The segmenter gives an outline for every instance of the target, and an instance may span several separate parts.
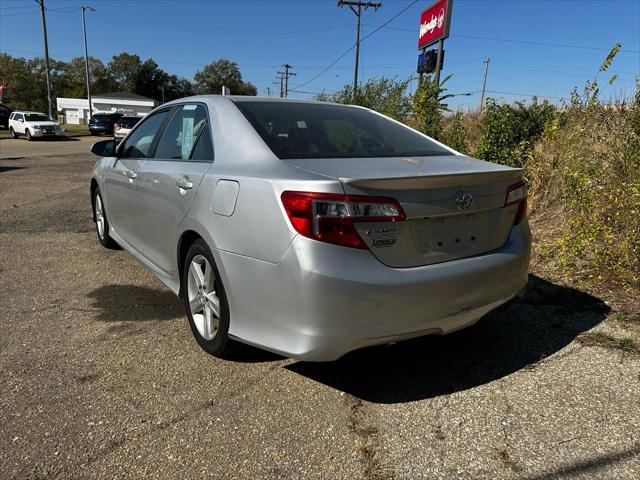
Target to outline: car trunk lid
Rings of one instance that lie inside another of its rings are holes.
[[[517,204],[505,206],[507,188],[522,178],[522,170],[457,155],[443,155],[430,157],[390,158],[316,159],[286,160],[298,168],[338,179],[344,184],[345,193],[389,197],[400,201],[408,220],[400,222],[357,222],[356,228],[375,256],[382,262],[391,267],[413,267],[434,264],[485,253],[499,248],[507,242],[518,208]]]

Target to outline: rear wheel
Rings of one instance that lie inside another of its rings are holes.
[[[31,141],[33,138],[29,129],[26,129],[25,133],[26,139],[27,141]]]
[[[16,139],[18,138],[18,135],[16,131],[15,131],[13,127],[10,127],[10,133],[13,138]]]
[[[203,240],[198,239],[190,247],[182,267],[181,288],[191,330],[201,348],[209,353],[219,357],[229,356],[234,342],[228,338],[229,324],[229,310],[225,290],[209,248]]]
[[[109,249],[119,249],[119,245],[110,237],[109,230],[109,225],[104,207],[104,204],[101,195],[100,190],[96,187],[94,194],[94,198],[93,205],[97,236],[102,246]]]

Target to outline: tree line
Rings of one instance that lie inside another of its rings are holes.
[[[244,81],[237,63],[222,58],[209,64],[195,74],[193,81],[166,72],[151,58],[143,60],[136,54],[120,53],[105,64],[99,59],[92,57],[88,58],[91,81],[91,94],[96,95],[112,92],[129,92],[162,101],[168,101],[196,94],[220,93],[222,85],[229,87],[232,94],[247,95],[257,95],[257,89],[253,84]],[[27,59],[0,52],[0,82],[7,82],[8,86],[3,97],[3,103],[15,109],[27,109],[41,111],[47,111],[47,100],[44,58]],[[86,98],[85,66],[84,57],[76,57],[67,62],[50,59],[50,77],[53,97]]]

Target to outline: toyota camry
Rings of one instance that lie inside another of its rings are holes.
[[[94,144],[91,151],[101,157],[92,171],[90,192],[98,239],[105,248],[123,247],[183,300],[191,330],[200,346],[212,355],[225,356],[237,341],[302,360],[330,362],[355,349],[431,334],[445,334],[471,325],[518,293],[527,281],[531,238],[526,216],[527,190],[522,170],[470,158],[396,121],[362,107],[286,99],[206,95],[167,102],[150,113],[117,145],[111,139]]]

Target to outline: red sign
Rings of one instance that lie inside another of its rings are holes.
[[[451,0],[439,0],[421,13],[418,46],[420,48],[425,48],[449,36],[449,31],[451,12]]]

